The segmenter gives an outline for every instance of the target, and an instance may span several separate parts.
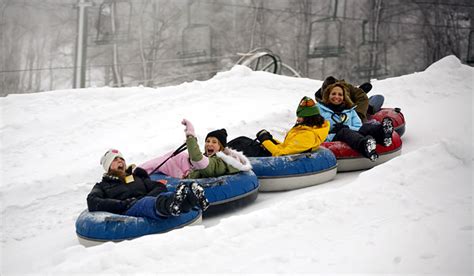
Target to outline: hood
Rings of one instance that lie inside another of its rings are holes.
[[[216,156],[220,158],[227,164],[241,171],[250,171],[252,168],[251,164],[248,158],[241,152],[234,150],[230,148],[226,147],[224,150],[216,153]]]

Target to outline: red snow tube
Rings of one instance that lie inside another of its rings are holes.
[[[383,118],[388,117],[392,119],[393,121],[394,130],[402,137],[405,131],[405,119],[403,113],[401,113],[401,109],[399,108],[382,108],[382,109],[373,115],[369,116],[368,120],[374,119],[377,121],[382,122]]]
[[[376,151],[379,155],[379,158],[374,162],[371,161],[363,156],[358,152],[347,145],[346,143],[338,141],[330,142],[326,142],[322,143],[322,146],[329,149],[333,152],[336,157],[337,161],[337,172],[352,171],[368,169],[385,162],[401,154],[402,142],[398,133],[393,131],[392,140],[392,146],[387,147],[377,144]]]

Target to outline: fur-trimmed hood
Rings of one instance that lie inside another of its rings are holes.
[[[227,164],[241,171],[249,171],[253,168],[249,160],[243,153],[227,147],[224,150],[216,153],[216,156],[220,158]]]

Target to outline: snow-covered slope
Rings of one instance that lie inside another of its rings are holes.
[[[194,123],[201,144],[207,132],[225,126],[231,139],[241,135],[253,136],[259,129],[266,128],[279,138],[294,124],[296,106],[303,95],[312,96],[321,84],[319,80],[299,79],[252,71],[242,65],[218,74],[212,80],[156,89],[139,87],[127,88],[96,88],[55,91],[23,95],[11,95],[0,99],[1,113],[1,185],[0,189],[1,235],[1,275],[50,272],[60,275],[76,272],[81,273],[187,272],[194,273],[232,272],[247,273],[311,272],[316,273],[421,273],[472,274],[473,209],[472,152],[474,69],[462,64],[451,55],[434,64],[423,72],[379,81],[373,80],[372,94],[379,93],[385,96],[387,106],[401,107],[407,121],[402,155],[369,171],[338,174],[333,181],[317,186],[289,192],[261,194],[254,204],[237,212],[203,221],[203,225],[183,228],[163,235],[154,235],[116,244],[110,243],[86,249],[76,241],[74,220],[86,206],[86,195],[103,174],[98,160],[109,147],[120,148],[129,163],[139,163],[178,147],[184,139],[181,118],[187,118]]]

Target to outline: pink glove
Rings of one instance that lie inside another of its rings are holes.
[[[191,136],[196,137],[195,133],[194,128],[191,122],[190,123],[187,119],[183,119],[181,123],[185,126],[185,132],[186,136]]]

